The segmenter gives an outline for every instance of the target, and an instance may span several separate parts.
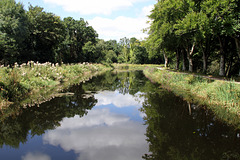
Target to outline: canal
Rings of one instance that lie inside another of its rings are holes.
[[[92,79],[87,82],[72,86],[62,92],[69,93],[64,96],[54,98],[44,103],[30,107],[18,108],[11,106],[8,110],[14,110],[14,112],[6,111],[1,111],[0,126],[0,159],[3,160],[113,160],[138,160],[142,159],[151,160],[240,160],[240,131],[217,120],[213,114],[203,106],[199,106],[186,102],[180,97],[175,96],[172,92],[162,88],[157,84],[153,84],[145,77],[141,71],[133,71],[131,72],[108,72]]]

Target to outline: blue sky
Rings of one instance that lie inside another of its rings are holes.
[[[142,29],[147,28],[149,24],[146,24],[147,18],[155,3],[157,3],[157,0],[16,0],[16,2],[21,2],[27,10],[30,2],[34,6],[39,5],[37,6],[43,7],[45,11],[54,13],[62,18],[67,17],[72,17],[77,20],[83,18],[96,30],[99,35],[99,38],[106,40],[114,39],[119,41],[120,38],[126,37],[130,38],[135,37],[139,39],[144,39],[147,35],[142,32]]]

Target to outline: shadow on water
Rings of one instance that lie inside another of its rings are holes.
[[[146,115],[145,120],[147,127],[146,134],[148,138],[150,154],[146,154],[142,157],[147,160],[156,159],[175,160],[198,160],[213,159],[211,160],[220,159],[240,159],[240,131],[232,128],[217,120],[211,111],[207,110],[203,107],[197,106],[184,101],[180,98],[176,97],[172,93],[164,90],[146,94],[147,99],[143,105],[142,110]]]
[[[28,136],[42,135],[48,130],[53,130],[60,126],[62,120],[66,117],[70,118],[78,115],[81,117],[87,115],[88,111],[92,109],[98,102],[94,95],[101,91],[113,91],[117,90],[121,94],[127,94],[134,95],[140,93],[143,100],[141,111],[145,115],[144,120],[146,127],[146,140],[149,145],[149,153],[142,153],[143,159],[150,160],[175,160],[192,160],[219,159],[221,160],[240,159],[240,131],[232,128],[217,120],[215,116],[208,110],[203,107],[188,103],[167,90],[161,88],[156,84],[152,83],[144,77],[143,72],[137,72],[121,72],[117,73],[109,72],[103,75],[94,78],[87,82],[72,86],[64,92],[75,93],[73,94],[55,98],[38,106],[23,108],[10,107],[8,111],[2,111],[0,118],[0,147],[9,146],[15,148],[19,148],[21,143],[23,144],[28,141]]]

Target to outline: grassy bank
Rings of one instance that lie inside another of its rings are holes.
[[[100,64],[87,64],[89,63],[70,65],[62,65],[47,63],[41,64],[32,62],[28,62],[30,63],[20,65],[16,64],[13,68],[7,67],[0,67],[0,104],[1,108],[10,104],[14,102],[29,103],[33,104],[36,103],[40,103],[52,97],[57,96],[61,96],[61,90],[65,89],[71,85],[87,80],[99,72],[103,72],[111,68],[109,68]],[[22,101],[27,98],[28,96],[28,100]]]
[[[191,74],[186,74],[157,69],[153,67],[148,67],[144,69],[144,73],[151,81],[159,83],[163,87],[172,91],[177,95],[182,97],[189,102],[208,106],[212,110],[213,110],[217,117],[218,118],[225,121],[229,124],[234,125],[240,128],[240,84],[235,83],[232,81],[229,82],[227,81],[211,80],[200,76],[195,76]]]

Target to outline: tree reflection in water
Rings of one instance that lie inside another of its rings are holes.
[[[31,136],[38,135],[42,135],[45,131],[50,129],[54,129],[60,125],[60,121],[65,117],[72,117],[76,115],[82,116],[87,113],[87,110],[90,110],[97,102],[93,95],[83,99],[84,90],[82,89],[82,85],[78,86],[74,86],[71,88],[75,88],[76,92],[75,92],[74,96],[67,96],[55,98],[50,101],[44,103],[39,107],[35,106],[24,109],[22,108],[17,111],[17,113],[14,113],[5,118],[0,120],[0,148],[4,145],[10,146],[14,148],[18,148],[20,143],[24,143],[27,142],[27,138],[30,131]]]
[[[240,139],[238,131],[216,120],[210,111],[195,105],[191,105],[191,116],[189,113],[188,103],[183,101],[182,99],[173,95],[172,93],[165,90],[155,90],[155,92],[145,94],[146,98],[142,110],[146,115],[144,118],[147,126],[147,140],[149,144],[149,150],[152,154],[146,154],[142,157],[147,160],[154,160],[158,159],[171,160],[186,160],[225,159],[240,159]]]

